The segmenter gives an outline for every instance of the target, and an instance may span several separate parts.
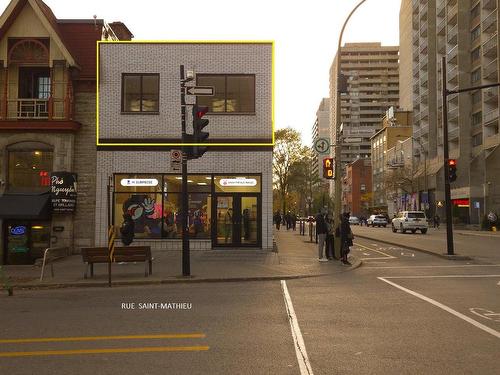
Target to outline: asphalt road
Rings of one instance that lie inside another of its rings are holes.
[[[14,297],[0,296],[0,374],[41,374],[302,374],[294,345],[299,342],[300,361],[317,374],[498,374],[500,361],[500,265],[471,261],[449,261],[425,254],[368,240],[357,239],[351,253],[363,259],[363,266],[355,270],[333,276],[286,281],[286,286],[302,340],[297,340],[297,331],[292,331],[281,283],[277,281],[103,288],[17,291]],[[141,310],[139,303],[172,303]]]

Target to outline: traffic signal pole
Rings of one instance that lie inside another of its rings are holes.
[[[182,272],[183,276],[190,276],[190,253],[188,233],[188,203],[187,180],[187,164],[188,154],[187,156],[188,147],[184,145],[186,140],[186,113],[185,90],[186,79],[185,78],[184,65],[180,65],[181,98],[181,118],[182,140],[182,162],[181,166],[182,170],[182,191],[181,195],[182,241]]]
[[[447,255],[454,255],[453,230],[452,221],[451,198],[449,167],[449,156],[448,133],[448,117],[447,98],[448,94],[446,86],[447,77],[446,62],[446,57],[442,56],[442,104],[443,138],[443,166],[445,189],[444,188],[445,198],[446,230],[447,234]]]

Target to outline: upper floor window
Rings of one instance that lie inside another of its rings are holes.
[[[472,62],[473,62],[477,61],[480,57],[480,47],[476,47],[471,53],[471,58]]]
[[[210,86],[214,87],[214,96],[198,97],[197,101],[199,105],[209,106],[209,112],[216,113],[234,113],[251,114],[255,113],[255,75],[217,74],[212,75],[206,74],[197,74],[197,84],[201,86]]]
[[[481,69],[479,68],[477,69],[471,73],[471,82],[474,83],[475,83],[481,80]]]
[[[480,35],[481,34],[480,27],[481,26],[478,26],[472,30],[471,33],[471,41],[473,41],[477,39]]]
[[[145,74],[125,73],[122,76],[122,106],[121,111],[124,112],[155,113],[159,112],[159,74],[143,73]]]

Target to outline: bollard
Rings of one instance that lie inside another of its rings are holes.
[[[312,222],[310,222],[309,225],[309,232],[310,242],[313,242],[312,233]]]

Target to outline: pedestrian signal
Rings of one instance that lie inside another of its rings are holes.
[[[324,158],[323,161],[323,177],[326,179],[333,179],[334,177],[334,173],[333,158]]]

